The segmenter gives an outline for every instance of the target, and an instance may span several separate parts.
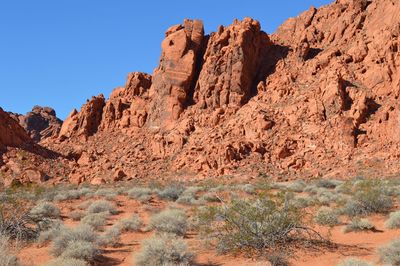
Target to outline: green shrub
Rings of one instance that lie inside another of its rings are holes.
[[[60,215],[60,211],[58,207],[54,204],[50,202],[42,202],[37,205],[30,211],[30,215],[36,219],[51,218],[58,218]]]
[[[345,233],[357,231],[367,231],[374,230],[375,228],[373,224],[367,219],[361,219],[355,218],[347,225],[346,226],[343,231]]]
[[[389,218],[385,223],[385,227],[391,229],[395,229],[400,228],[400,211],[398,211],[390,213]]]
[[[397,239],[393,241],[382,247],[378,248],[378,252],[380,256],[380,260],[384,263],[388,265],[400,265],[400,239]]]
[[[90,204],[91,205],[87,208],[87,212],[90,213],[97,213],[108,212],[111,214],[116,214],[117,212],[115,205],[108,201],[102,200],[97,200]]]
[[[94,229],[98,229],[103,226],[107,224],[107,219],[109,216],[110,215],[109,212],[102,212],[100,213],[90,213],[81,219],[81,223],[84,224],[88,225],[94,228]]]
[[[373,266],[373,263],[372,263],[362,260],[355,258],[348,258],[340,262],[337,266]]]
[[[0,265],[5,266],[16,266],[20,265],[18,261],[18,258],[13,254],[12,253],[9,246],[9,239],[7,236],[0,234]]]
[[[340,224],[339,216],[337,213],[337,212],[330,208],[326,207],[321,207],[318,211],[314,219],[315,222],[320,225],[331,226],[331,227],[336,225]]]
[[[235,200],[228,204],[218,207],[214,206],[200,209],[198,213],[197,224],[201,232],[212,238],[217,239],[217,247],[220,252],[237,252],[242,251],[262,253],[269,252],[273,249],[283,248],[287,249],[290,243],[306,241],[310,242],[323,240],[317,233],[303,224],[303,212],[297,208],[293,207],[287,197],[284,199],[279,198],[274,200],[261,197],[254,201],[246,200]]]
[[[183,266],[194,265],[193,260],[193,254],[188,250],[187,246],[183,240],[167,235],[162,235],[158,236],[155,236],[143,242],[141,250],[136,257],[136,265],[141,266],[148,266],[171,265],[178,265]]]
[[[185,235],[187,228],[187,218],[185,212],[181,210],[177,209],[167,209],[153,216],[150,221],[148,228],[152,230],[156,230],[158,232],[170,233],[178,235]]]
[[[354,186],[354,195],[350,201],[344,206],[344,213],[350,216],[367,215],[373,213],[384,213],[388,211],[392,208],[393,204],[393,199],[386,194],[386,190],[381,181],[377,180],[361,180],[356,182]]]
[[[141,227],[142,227],[143,223],[139,216],[135,214],[130,217],[119,220],[115,226],[121,230],[123,232],[129,232],[140,231]]]

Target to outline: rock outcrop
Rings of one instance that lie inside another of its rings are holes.
[[[189,98],[195,82],[194,78],[199,74],[195,73],[199,70],[198,66],[201,58],[204,39],[204,30],[202,21],[196,20],[185,20],[183,24],[173,26],[167,30],[166,37],[162,43],[162,53],[159,66],[153,73],[152,84],[150,91],[151,102],[150,111],[149,123],[151,127],[157,127],[164,126],[171,122],[178,120],[185,107],[189,104],[190,100]]]
[[[73,160],[71,178],[77,183],[90,180],[100,183],[136,177],[179,175],[185,176],[198,175],[208,176],[240,173],[270,175],[278,178],[327,176],[386,175],[398,173],[400,168],[397,162],[400,157],[400,106],[398,102],[400,90],[400,2],[389,0],[340,0],[319,9],[311,8],[299,16],[288,20],[274,34],[266,35],[257,21],[246,17],[205,37],[202,21],[188,20],[167,30],[159,65],[152,76],[138,72],[130,74],[125,86],[114,90],[107,101],[102,96],[94,98],[84,105],[80,112],[74,111],[64,123],[59,135],[61,142],[48,143],[48,147],[64,154]]]
[[[32,141],[28,135],[25,131],[8,113],[4,112],[4,110],[0,108],[0,149],[4,149],[6,146],[17,147],[22,146],[27,143],[31,143]]]
[[[34,106],[31,112],[26,113],[25,115],[15,114],[11,114],[12,117],[18,121],[21,126],[25,129],[33,140],[33,141],[38,142],[47,138],[53,138],[57,137],[61,128],[62,122],[59,118],[57,118],[55,110],[49,107]]]

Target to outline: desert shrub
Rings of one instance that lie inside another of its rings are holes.
[[[297,196],[299,197],[295,197],[292,201],[292,205],[297,208],[303,208],[314,205],[314,199],[308,196]]]
[[[122,232],[126,232],[139,231],[143,224],[143,223],[139,216],[135,214],[130,217],[119,220],[115,226],[121,230]]]
[[[44,266],[89,266],[89,265],[86,261],[78,259],[70,258],[57,258],[43,265]]]
[[[109,212],[101,212],[99,213],[90,213],[81,219],[81,223],[84,224],[88,225],[94,228],[94,229],[98,229],[103,226],[107,224],[107,219],[109,216],[110,215]]]
[[[74,241],[69,241],[65,249],[61,254],[61,257],[67,258],[80,259],[78,260],[93,261],[100,253],[100,252],[96,245],[92,242],[90,242],[82,240],[78,240]]]
[[[130,189],[127,193],[129,198],[136,199],[142,201],[148,201],[151,197],[152,190],[148,188],[135,187],[137,188],[135,188]]]
[[[177,200],[184,190],[184,187],[181,185],[172,185],[162,189],[164,190],[157,191],[157,195],[162,199],[173,201]]]
[[[308,185],[302,180],[297,180],[292,183],[290,183],[287,187],[287,189],[291,190],[291,191],[299,193],[303,192],[305,188]]]
[[[203,190],[199,187],[189,187],[187,188],[186,188],[176,201],[178,203],[192,205],[200,204],[204,202],[203,201],[199,201],[196,194],[200,191]]]
[[[158,232],[170,233],[178,235],[185,235],[187,228],[187,218],[185,212],[181,210],[177,209],[167,209],[157,214],[152,217],[148,226],[149,229],[154,230]]]
[[[378,252],[380,256],[380,260],[384,263],[388,265],[400,265],[400,239],[396,239],[386,245],[379,248],[378,247]]]
[[[69,218],[70,218],[75,221],[80,221],[86,214],[85,212],[81,211],[80,211],[74,210],[76,211],[71,211],[73,212],[69,213]]]
[[[345,233],[357,231],[365,231],[374,230],[375,228],[373,224],[367,219],[362,219],[356,218],[352,220],[351,221],[348,225],[347,224],[343,231]]]
[[[391,229],[393,229],[400,228],[400,211],[398,211],[390,213],[389,218],[385,223],[385,227]]]
[[[46,230],[41,231],[37,239],[37,242],[42,245],[52,240],[57,236],[58,236],[59,232],[64,229],[64,227],[61,220],[55,220],[50,227]]]
[[[223,185],[218,185],[218,186],[210,188],[208,191],[212,193],[222,192],[223,191],[227,189],[227,186]]]
[[[193,265],[193,254],[189,251],[187,246],[183,240],[174,237],[169,235],[158,235],[151,238],[143,242],[141,251],[137,254],[136,259],[136,265],[141,266],[148,266],[171,265],[181,265],[179,266]]]
[[[85,201],[81,203],[78,205],[78,209],[82,210],[86,210],[93,202],[89,200],[88,200],[86,201]]]
[[[330,208],[326,207],[321,207],[318,211],[314,219],[314,221],[318,224],[328,226],[334,226],[340,224],[339,216],[337,212]]]
[[[351,194],[353,189],[353,183],[349,180],[337,185],[334,190],[337,193],[347,194]]]
[[[256,189],[254,185],[250,184],[243,184],[245,185],[241,185],[240,184],[239,189],[248,194],[254,194],[256,193]]]
[[[293,207],[287,197],[283,198],[272,199],[261,197],[255,200],[235,200],[220,207],[215,206],[204,208],[198,212],[198,227],[203,234],[217,240],[217,247],[220,252],[236,252],[240,251],[262,253],[282,248],[288,249],[288,243],[303,242],[303,241],[312,242],[324,241],[318,233],[303,224],[303,213],[297,208]]]
[[[355,258],[348,258],[340,262],[337,266],[373,266],[373,263]]]
[[[393,199],[385,193],[385,188],[380,180],[361,180],[356,182],[354,186],[354,194],[352,198],[344,207],[343,212],[349,216],[366,215],[373,213],[383,213],[388,211],[392,208],[393,204]]]
[[[18,261],[18,259],[11,251],[9,245],[9,238],[6,236],[2,234],[0,234],[0,265],[5,266],[16,266],[20,265]]]
[[[120,241],[120,239],[121,229],[115,226],[108,228],[103,234],[99,236],[98,241],[99,245],[107,247],[112,246],[114,247],[117,246]]]
[[[102,200],[98,200],[93,202],[92,202],[88,208],[87,207],[87,212],[90,213],[95,213],[108,212],[111,214],[116,214],[117,212],[116,208],[114,204],[108,201]]]
[[[220,202],[220,200],[215,193],[212,193],[208,192],[210,193],[205,193],[205,194],[201,196],[199,200],[209,202]]]
[[[316,182],[316,186],[322,188],[333,189],[337,188],[335,187],[339,185],[343,182],[340,182],[332,180],[325,179],[321,179]]]
[[[86,225],[81,225],[74,228],[62,228],[54,239],[52,245],[51,254],[57,257],[62,255],[68,248],[72,249],[73,245],[78,242],[86,242],[90,244],[96,243],[97,237],[95,233],[91,227]],[[89,248],[86,246],[84,250],[89,250]],[[95,252],[90,254],[97,253]]]
[[[54,200],[56,201],[60,201],[71,200],[79,199],[81,196],[80,192],[77,190],[66,190],[68,191],[64,191],[57,193],[58,194],[54,196]]]
[[[50,202],[41,202],[35,206],[30,212],[30,215],[36,219],[51,218],[58,218],[60,215],[60,211],[58,207],[54,204]]]
[[[103,197],[107,200],[112,200],[119,194],[111,188],[102,188],[104,189],[99,189],[93,194],[96,196]]]
[[[290,266],[291,264],[288,260],[287,255],[286,255],[282,253],[270,253],[272,254],[268,254],[266,258],[270,264],[272,266]]]

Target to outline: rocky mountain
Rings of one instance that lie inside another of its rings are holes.
[[[319,9],[311,8],[297,17],[288,20],[273,34],[269,35],[261,30],[259,22],[250,18],[235,20],[231,26],[222,26],[208,36],[204,34],[203,23],[199,20],[187,20],[168,29],[161,45],[162,51],[159,64],[152,75],[136,72],[129,74],[125,86],[114,90],[108,99],[101,95],[91,98],[79,111],[73,110],[61,127],[57,140],[45,142],[46,147],[69,158],[71,171],[70,181],[81,182],[88,180],[104,182],[136,177],[209,176],[238,174],[245,175],[271,175],[277,178],[331,176],[341,177],[358,175],[377,176],[399,173],[398,159],[400,155],[400,108],[398,99],[400,91],[400,2],[392,0],[338,0]]]

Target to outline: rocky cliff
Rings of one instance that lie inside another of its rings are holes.
[[[279,178],[329,176],[341,177],[359,175],[375,176],[399,173],[398,159],[400,155],[400,108],[398,100],[400,89],[400,2],[391,0],[338,0],[319,9],[312,8],[297,17],[289,19],[273,34],[269,35],[262,31],[259,22],[250,18],[235,20],[231,26],[220,26],[216,32],[205,36],[202,22],[198,20],[186,20],[180,25],[171,26],[166,32],[159,64],[152,76],[137,72],[129,74],[126,85],[113,91],[108,100],[101,95],[90,100],[78,111],[74,110],[63,124],[57,141],[48,143],[47,147],[57,151],[74,160],[70,165],[74,170],[71,179],[78,182],[102,178],[111,181],[138,176],[209,176],[227,174],[269,174]]]

